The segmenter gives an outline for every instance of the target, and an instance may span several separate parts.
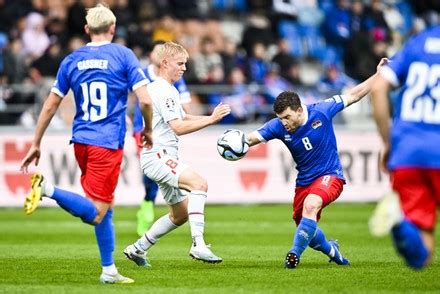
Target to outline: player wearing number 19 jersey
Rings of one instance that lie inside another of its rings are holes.
[[[259,129],[247,135],[247,139],[250,146],[276,139],[281,140],[289,150],[296,164],[298,174],[293,205],[294,212],[293,217],[298,226],[293,239],[293,246],[286,256],[285,267],[290,269],[298,266],[301,255],[308,246],[325,254],[333,261],[339,265],[348,265],[349,261],[340,254],[338,243],[333,240],[327,241],[323,231],[317,225],[322,209],[338,198],[342,191],[345,181],[340,161],[338,155],[336,140],[331,118],[346,107],[358,101],[368,93],[377,73],[362,83],[349,90],[346,95],[337,95],[322,102],[311,105],[303,105],[295,92],[282,92],[276,99],[273,106],[274,111],[277,117],[268,122]],[[383,64],[386,60],[382,60],[378,67]]]
[[[373,89],[372,98],[375,119],[385,146],[383,164],[391,173],[392,186],[399,196],[404,218],[395,217],[392,229],[392,234],[397,250],[411,268],[422,268],[428,264],[433,253],[434,245],[434,231],[436,220],[436,210],[440,205],[440,42],[440,26],[436,26],[418,34],[408,40],[401,50],[393,57],[389,65],[384,68]],[[390,108],[388,100],[388,92],[394,87],[401,87],[398,95],[392,102],[393,109],[392,123],[390,127]]]
[[[40,155],[40,144],[45,131],[65,95],[72,89],[76,105],[76,113],[73,124],[72,138],[76,159],[81,170],[81,184],[87,198],[77,194],[55,187],[42,175],[38,173],[34,174],[31,181],[32,189],[25,201],[25,211],[28,215],[36,209],[42,196],[52,198],[61,207],[74,216],[79,217],[83,222],[93,225],[101,257],[102,271],[100,278],[101,283],[130,283],[134,281],[119,274],[114,264],[113,255],[115,243],[115,234],[112,219],[113,194],[117,184],[121,164],[125,133],[125,114],[128,90],[133,90],[140,99],[145,125],[143,134],[145,146],[151,146],[151,103],[146,87],[147,81],[133,52],[125,47],[111,43],[115,32],[116,17],[108,8],[100,4],[88,10],[86,18],[87,24],[85,28],[91,39],[90,43],[67,56],[61,64],[53,87],[44,105],[39,117],[32,146],[23,160],[21,170],[26,171],[29,164],[35,159],[37,165]]]

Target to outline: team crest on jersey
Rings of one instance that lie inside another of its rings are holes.
[[[321,126],[322,126],[322,122],[319,120],[315,120],[312,124],[312,128],[315,129],[316,129]]]
[[[175,102],[173,98],[167,98],[166,102],[166,106],[168,109],[173,110],[175,106]]]

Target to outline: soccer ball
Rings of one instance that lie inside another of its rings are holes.
[[[234,129],[228,129],[220,136],[217,142],[217,149],[220,155],[225,159],[231,161],[235,161],[240,159],[244,157],[249,150],[249,146],[246,141],[246,137],[244,133],[240,130]]]

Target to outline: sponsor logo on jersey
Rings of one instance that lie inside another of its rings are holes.
[[[316,129],[321,126],[322,126],[322,122],[319,120],[315,120],[312,124],[312,128],[315,129]]]
[[[284,140],[287,141],[291,141],[292,139],[290,135],[288,134],[287,133],[284,137]]]

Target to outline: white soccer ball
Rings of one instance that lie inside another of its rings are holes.
[[[231,161],[235,161],[240,159],[244,157],[249,150],[249,146],[246,141],[246,137],[244,133],[240,130],[234,129],[228,129],[220,136],[217,142],[217,149],[220,155],[225,159]]]

